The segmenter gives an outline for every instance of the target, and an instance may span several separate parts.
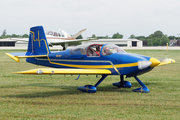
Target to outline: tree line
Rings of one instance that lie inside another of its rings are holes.
[[[28,38],[30,36],[28,34],[18,35],[14,34],[10,35],[7,34],[6,29],[5,29],[0,37],[0,39],[9,38]]]
[[[150,36],[144,37],[146,36],[136,36],[132,34],[130,37],[131,39],[136,38],[134,39],[142,40],[143,42],[143,46],[163,46],[167,45],[167,42],[169,45],[170,40],[177,40],[177,43],[180,43],[180,37],[170,36],[168,36],[162,33],[164,32],[161,31],[155,31],[154,33],[149,35]],[[176,44],[179,45],[180,45],[180,44]]]
[[[109,35],[103,36],[96,36],[95,34],[91,35],[93,36],[88,38],[102,39],[122,39],[123,37],[123,35],[118,33],[118,32],[112,35],[114,36],[111,37],[107,36]]]
[[[168,44],[169,45],[170,40],[177,40],[177,43],[179,43],[179,44],[176,44],[180,46],[180,41],[180,37],[170,36],[166,36],[168,35],[163,34],[163,32],[158,30],[159,31],[156,31],[152,34],[151,34],[148,36],[147,37],[143,36],[135,36],[134,34],[130,35],[129,39],[135,39],[142,40],[143,42],[143,46],[164,46]],[[123,37],[123,35],[118,33],[114,33],[112,37],[104,36],[96,36],[94,33],[91,38],[104,39],[122,39]]]

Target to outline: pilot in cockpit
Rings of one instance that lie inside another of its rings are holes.
[[[103,56],[104,55],[108,55],[112,54],[110,51],[109,47],[105,47],[104,50]]]

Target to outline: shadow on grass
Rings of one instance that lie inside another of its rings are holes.
[[[146,82],[143,82],[147,87],[153,85],[159,85],[159,83]],[[133,82],[132,85],[134,87],[141,87],[141,85],[137,82]]]
[[[14,95],[10,95],[0,96],[3,97],[9,97],[26,98],[38,98],[43,97],[60,96],[66,95],[79,94],[88,94],[90,93],[82,92],[78,90],[77,89],[78,86],[69,86],[59,85],[55,86],[49,83],[36,83],[36,84],[20,85],[14,86],[10,86],[0,87],[3,88],[20,87],[30,86],[45,87],[55,88],[59,88],[59,90],[53,91],[49,91],[35,92],[23,94]],[[132,92],[131,88],[118,88],[112,85],[107,85],[109,86],[98,86],[97,88],[97,92],[129,92],[127,93]]]

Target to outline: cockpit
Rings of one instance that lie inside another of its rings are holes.
[[[125,52],[124,50],[116,45],[112,44],[103,44],[105,45],[97,44],[85,44],[87,45],[82,45],[71,48],[69,48],[70,55],[87,55],[89,57],[98,57],[102,55],[102,56],[106,56],[116,53],[121,52]]]

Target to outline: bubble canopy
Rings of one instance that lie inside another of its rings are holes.
[[[71,55],[82,55],[93,56],[97,56],[97,57],[101,55],[105,56],[110,55],[114,53],[122,52],[126,52],[123,49],[116,45],[112,44],[103,44],[105,45],[97,44],[83,44],[85,45],[81,45],[71,48],[69,48],[69,51]],[[97,52],[101,53],[102,54],[97,54]]]
[[[103,47],[101,51],[102,53],[102,55],[107,56],[105,55],[110,55],[114,53],[125,52],[123,49],[116,45],[112,44],[107,44],[103,45]]]

